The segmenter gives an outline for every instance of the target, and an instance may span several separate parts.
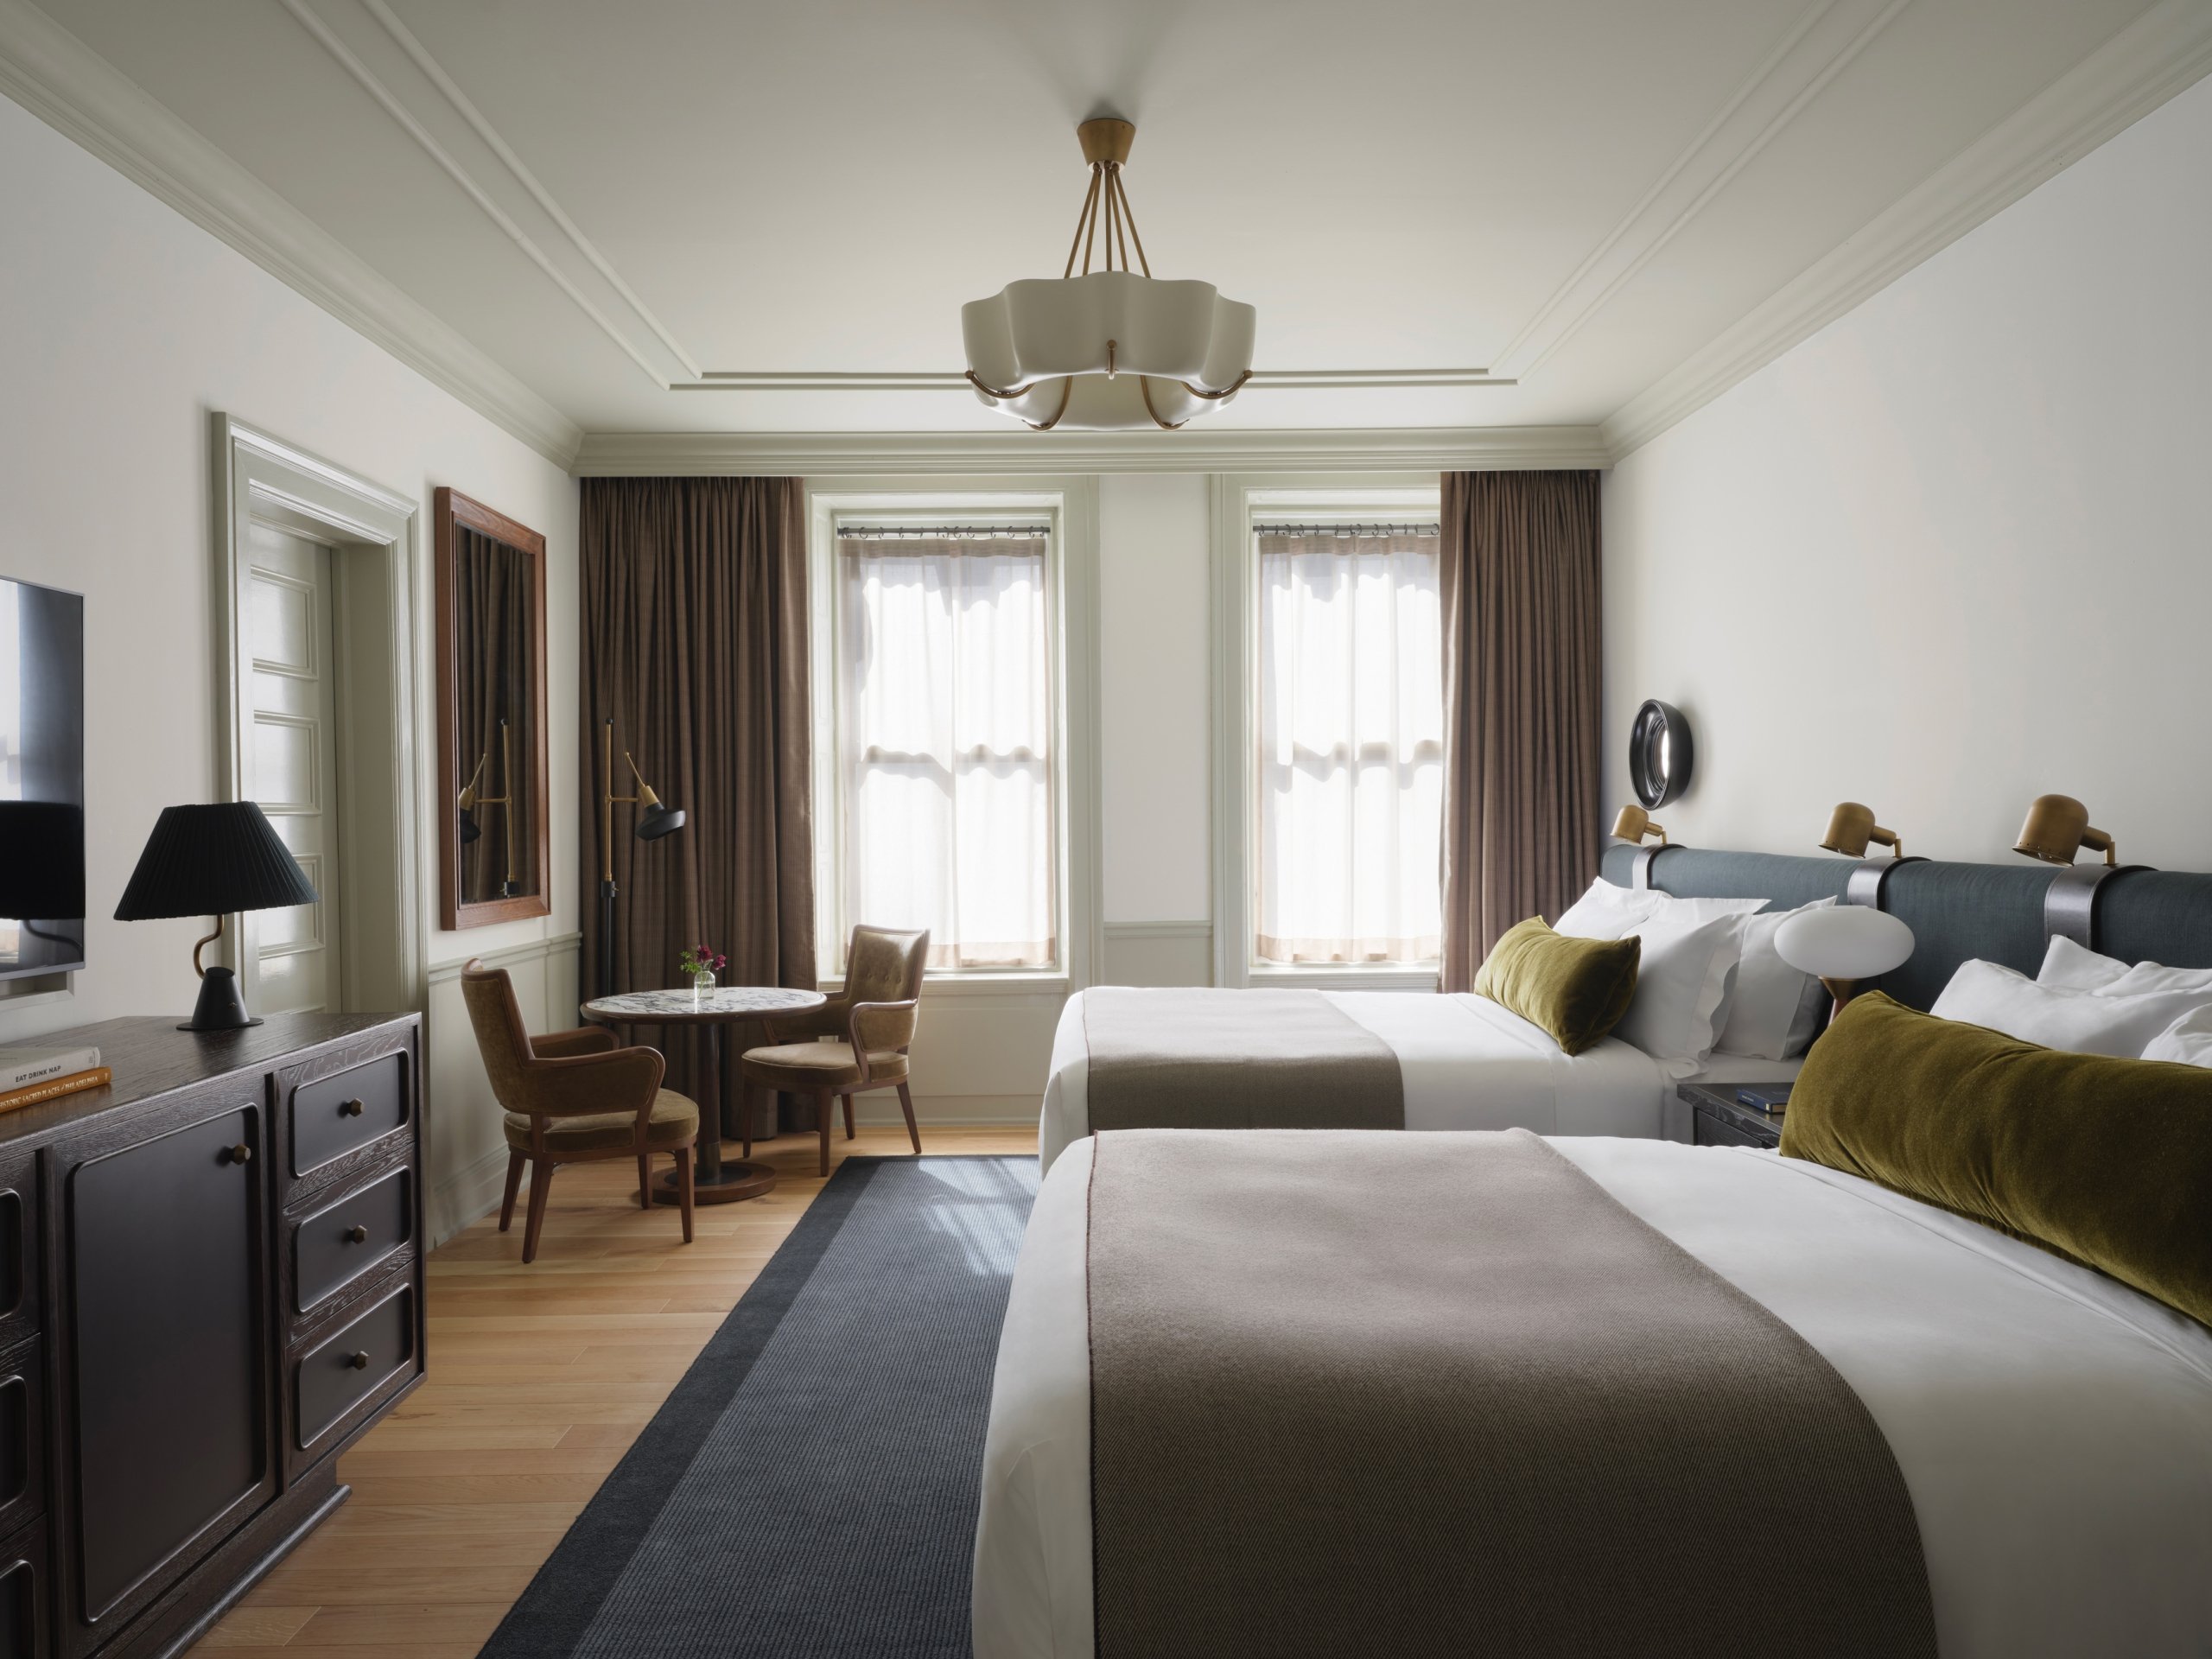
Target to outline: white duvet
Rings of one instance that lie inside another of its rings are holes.
[[[1489,999],[1465,994],[1433,995],[1379,992],[1321,993],[1344,1014],[1380,1038],[1397,1054],[1403,1080],[1406,1128],[1417,1130],[1525,1128],[1544,1135],[1688,1138],[1686,1117],[1669,1119],[1676,1082],[1657,1059],[1625,1042],[1609,1036],[1579,1056],[1569,1057],[1540,1028]],[[1090,1134],[1082,992],[1065,1005],[1058,1027],[1039,1121],[1039,1166],[1048,1171],[1065,1147]],[[1699,1077],[1713,1081],[1773,1082],[1792,1077],[1801,1064],[1714,1055]]]
[[[2212,1332],[2113,1281],[1855,1178],[1767,1152],[1612,1139],[1567,1139],[1556,1146],[1632,1211],[1781,1317],[1826,1356],[1866,1403],[1895,1452],[1918,1518],[1945,1659],[2056,1659],[2101,1655],[2201,1659],[2212,1653]],[[1015,1274],[998,1361],[986,1449],[973,1588],[976,1659],[1090,1659],[1093,1651],[1084,1230],[1090,1144],[1085,1140],[1052,1164],[1044,1179]],[[1715,1541],[1716,1569],[1756,1574],[1758,1552],[1834,1541]],[[1346,1562],[1348,1574],[1369,1575],[1379,1565]]]

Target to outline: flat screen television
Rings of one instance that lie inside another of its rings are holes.
[[[84,602],[82,595],[0,577],[0,980],[57,973],[86,966],[86,894]]]

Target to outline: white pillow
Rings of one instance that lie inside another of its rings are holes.
[[[2158,1036],[2144,1049],[2141,1058],[2212,1068],[2212,1002],[2183,1015]]]
[[[1605,939],[1621,938],[1643,921],[1666,917],[1681,923],[1708,920],[1719,916],[1748,914],[1760,910],[1767,901],[1761,899],[1681,898],[1653,889],[1632,889],[1618,887],[1601,877],[1554,925],[1554,931],[1571,937]]]
[[[2113,982],[2128,971],[2129,963],[2096,952],[2062,936],[2053,936],[2048,944],[2045,958],[2035,978],[2038,984],[2094,991]]]
[[[1654,913],[1664,895],[1650,889],[1638,890],[1618,887],[1601,876],[1594,880],[1587,892],[1562,914],[1554,926],[1554,932],[1569,937],[1609,940],[1618,939],[1632,925]]]
[[[1970,960],[1961,964],[1930,1011],[1938,1017],[1978,1025],[2023,1040],[2051,1048],[2126,1058],[2139,1058],[2152,1041],[2188,1013],[2212,1003],[2212,992],[2183,989],[2132,995],[2040,984],[2010,969],[1985,961]]]
[[[1722,1052],[1779,1061],[1802,1053],[1811,1041],[1827,991],[1816,977],[1790,966],[1779,957],[1773,942],[1779,927],[1789,917],[1807,911],[1832,907],[1837,900],[1826,897],[1793,911],[1757,913],[1745,918],[1740,957],[1716,1048]]]
[[[1745,917],[1739,912],[1702,918],[1662,912],[1627,930],[1642,942],[1636,990],[1629,1009],[1612,1033],[1651,1055],[1673,1077],[1683,1077],[1700,1069],[1713,1047],[1718,1030],[1725,1020],[1725,1000],[1740,951]]]
[[[2198,992],[2212,999],[2212,970],[2173,968],[2147,961],[2131,965],[2115,957],[2097,953],[2062,937],[2052,938],[2036,982],[2088,990],[2101,995],[2134,995],[2173,991]]]

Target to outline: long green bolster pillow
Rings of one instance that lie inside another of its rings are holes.
[[[1532,918],[1513,926],[1499,938],[1480,968],[1474,986],[1475,994],[1497,1001],[1548,1033],[1568,1056],[1580,1053],[1606,1036],[1625,1014],[1635,993],[1642,944],[1635,936],[1613,942],[1558,935],[1540,918]]]
[[[2202,1322],[2212,1318],[2212,1069],[2044,1049],[1978,1027],[1933,1018],[1873,992],[1853,1000],[1813,1046],[1788,1102],[1780,1152],[1855,1174],[2100,1270]]]

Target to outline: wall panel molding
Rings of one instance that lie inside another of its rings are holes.
[[[1604,421],[1600,430],[1614,461],[1635,450],[1854,308],[2212,72],[2212,8],[2199,0],[2164,0],[1782,289]]]

